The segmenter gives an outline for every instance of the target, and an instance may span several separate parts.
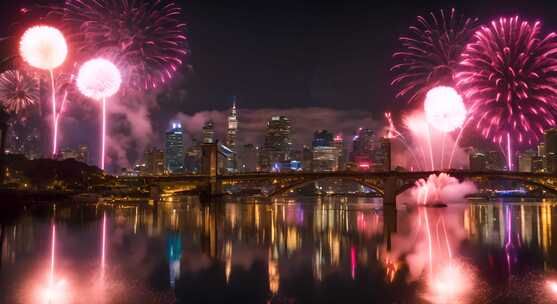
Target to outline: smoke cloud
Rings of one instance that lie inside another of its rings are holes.
[[[307,108],[277,109],[270,108],[266,109],[239,109],[239,140],[240,144],[252,143],[253,144],[260,144],[263,142],[264,134],[267,122],[274,116],[285,116],[290,119],[292,127],[293,142],[296,147],[300,147],[311,144],[312,137],[314,132],[319,129],[325,129],[335,134],[340,134],[346,137],[354,133],[358,127],[370,128],[380,130],[379,127],[384,122],[375,120],[370,112],[351,110],[338,110],[329,108],[313,107]],[[229,111],[205,111],[196,113],[191,115],[180,113],[174,117],[174,121],[180,121],[189,135],[199,139],[201,138],[201,129],[205,121],[212,120],[216,128],[217,138],[222,139],[224,138],[226,127],[226,118]]]

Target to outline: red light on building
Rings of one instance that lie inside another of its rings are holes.
[[[370,166],[370,163],[368,162],[361,162],[358,164],[358,168],[360,168],[362,170],[369,170]]]

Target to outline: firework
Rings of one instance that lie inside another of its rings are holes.
[[[483,137],[490,139],[495,143],[501,144],[508,138],[508,151],[512,150],[510,144],[511,137],[520,144],[533,144],[538,142],[544,129],[554,126],[557,113],[556,107],[557,89],[557,36],[554,32],[543,37],[540,22],[531,23],[514,16],[513,18],[501,18],[481,27],[474,35],[473,41],[468,44],[463,52],[456,76],[458,90],[462,93],[469,110],[474,116],[473,121]]]
[[[439,86],[428,91],[424,105],[425,114],[427,122],[438,130],[444,133],[449,132],[461,127],[464,122],[466,115],[466,110],[461,97],[453,88],[449,87]]]
[[[20,112],[29,106],[35,104],[38,99],[38,90],[37,83],[32,78],[17,70],[9,70],[0,74],[0,101],[8,111],[12,111],[16,113]]]
[[[112,96],[118,91],[121,83],[121,76],[117,67],[111,62],[105,59],[97,58],[88,61],[82,65],[79,71],[77,79],[77,87],[83,95],[98,100]]]
[[[432,87],[442,85],[452,85],[454,68],[458,65],[458,61],[462,50],[472,35],[477,25],[477,18],[469,18],[456,14],[455,9],[446,12],[441,10],[439,14],[431,13],[427,17],[417,16],[417,25],[409,27],[410,35],[401,37],[402,50],[394,53],[393,57],[398,63],[390,69],[396,74],[391,84],[398,87],[397,98],[407,97],[410,102],[420,98]]]
[[[33,67],[49,71],[51,83],[51,95],[52,111],[53,149],[53,157],[57,152],[58,122],[56,100],[56,93],[53,70],[58,67],[64,62],[68,52],[66,41],[64,35],[56,28],[49,26],[34,26],[25,31],[20,41],[20,54],[24,61]]]
[[[182,10],[174,1],[168,0],[147,1],[125,0],[67,0],[62,7],[52,7],[52,13],[59,15],[68,30],[72,33],[72,42],[76,49],[76,53],[83,54],[90,57],[102,57],[109,58],[117,65],[123,68],[122,73],[127,88],[142,89],[155,88],[170,79],[182,63],[184,58],[188,53],[186,32],[186,24],[182,22]]]
[[[45,70],[53,70],[62,64],[67,56],[68,50],[64,36],[58,29],[48,26],[34,26],[25,31],[20,41],[20,54],[25,62],[34,67]]]
[[[79,71],[77,79],[77,86],[81,93],[86,96],[98,100],[102,100],[102,129],[101,142],[101,169],[105,169],[105,147],[106,125],[106,98],[116,94],[120,87],[121,83],[121,76],[117,67],[111,62],[105,59],[97,58],[88,61],[82,65]]]

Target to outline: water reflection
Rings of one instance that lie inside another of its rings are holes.
[[[56,273],[63,274],[71,288],[69,303],[91,303],[91,297],[102,303],[128,303],[147,302],[169,303],[274,302],[415,302],[468,303],[483,302],[506,303],[510,298],[518,304],[551,301],[557,296],[554,270],[557,260],[553,222],[557,214],[554,203],[513,203],[495,202],[453,205],[448,208],[383,208],[381,202],[368,199],[324,198],[278,199],[272,202],[253,200],[237,200],[205,205],[192,198],[154,205],[133,205],[125,204],[78,206],[58,206],[55,217],[57,246]],[[42,278],[49,260],[50,222],[53,212],[49,207],[29,208],[18,220],[3,223],[1,229],[0,303],[31,303],[26,287]],[[97,277],[100,251],[100,282]]]

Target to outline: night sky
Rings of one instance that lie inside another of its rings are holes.
[[[189,28],[191,53],[190,62],[194,72],[185,71],[188,79],[187,84],[181,79],[176,80],[172,88],[187,88],[189,97],[181,111],[188,113],[206,110],[223,110],[230,106],[230,96],[237,95],[244,108],[280,108],[316,106],[340,109],[383,110],[392,108],[394,90],[388,85],[392,76],[388,69],[393,63],[390,54],[399,47],[398,37],[407,31],[408,26],[414,24],[417,15],[444,8],[454,8],[468,16],[477,16],[483,22],[495,16],[519,14],[526,19],[541,19],[546,27],[557,29],[557,5],[551,1],[540,2],[526,1],[346,1],[207,1],[180,0]],[[3,35],[10,34],[10,24],[17,20],[17,7],[29,7],[38,1],[2,1],[0,8],[4,17],[1,21]]]
[[[410,2],[384,1],[285,1],[198,1],[180,0],[180,4],[184,10],[191,51],[188,64],[182,67],[180,75],[163,90],[150,97],[157,104],[137,111],[151,121],[151,141],[123,148],[139,151],[149,145],[161,145],[163,132],[168,126],[170,120],[180,116],[187,120],[197,116],[197,122],[188,129],[194,136],[199,128],[203,117],[220,117],[231,105],[231,96],[237,96],[241,110],[270,109],[274,110],[313,108],[344,111],[344,120],[348,111],[359,111],[374,121],[382,121],[383,111],[398,113],[408,105],[402,101],[394,102],[395,91],[389,84],[393,75],[388,71],[393,62],[390,55],[399,47],[398,36],[407,33],[408,26],[413,25],[418,15],[434,10],[454,8],[465,15],[479,17],[482,23],[494,17],[518,14],[527,20],[542,20],[544,31],[557,30],[557,6],[554,2],[510,1],[414,1]],[[2,35],[12,34],[13,23],[21,19],[17,12],[19,7],[33,7],[22,1],[1,1],[0,6],[3,17],[0,21]],[[83,136],[83,132],[93,134],[98,126],[84,125],[79,134],[66,133],[64,145],[75,145],[92,136]],[[135,123],[114,123],[114,133]],[[298,131],[306,127],[308,135],[315,129],[328,126],[299,126]],[[141,137],[143,130],[124,134]],[[263,130],[265,116],[257,130]],[[317,110],[307,114],[320,115]],[[97,141],[91,139],[93,150]],[[369,123],[363,119],[355,123]],[[66,129],[76,129],[67,124]],[[329,124],[336,124],[333,118]]]
[[[408,26],[413,24],[417,15],[444,8],[453,8],[468,16],[478,16],[481,22],[495,16],[519,14],[528,19],[542,19],[545,25],[557,29],[557,4],[549,0],[546,4],[523,1],[431,1],[266,1],[224,1],[218,4],[210,1],[183,1],[188,15],[192,48],[192,61],[196,76],[191,90],[194,101],[187,106],[193,111],[227,107],[226,96],[238,94],[245,108],[315,106],[372,111],[378,110],[379,117],[385,109],[392,108],[394,91],[389,85],[392,74],[388,71],[393,62],[391,58],[392,52],[399,47],[398,37],[407,31]]]

